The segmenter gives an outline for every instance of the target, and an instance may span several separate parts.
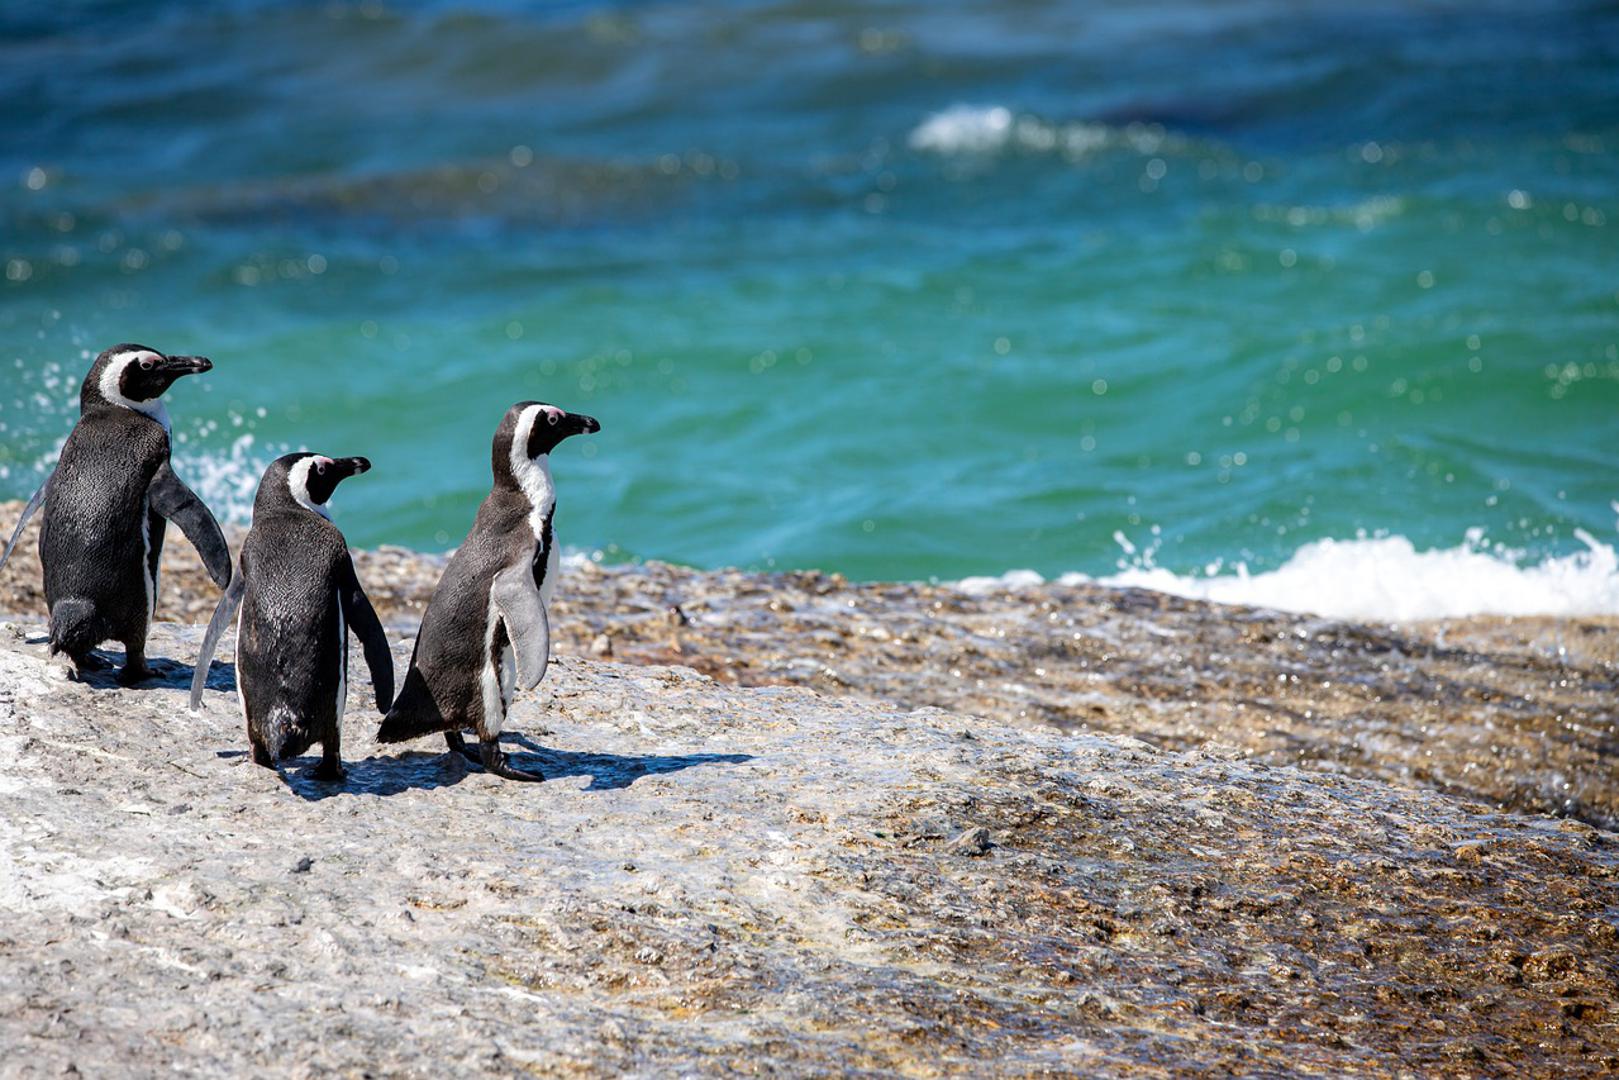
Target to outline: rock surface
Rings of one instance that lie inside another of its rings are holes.
[[[1582,823],[1497,813],[1442,795],[1359,778],[1271,766],[1230,751],[1167,752],[1131,738],[1033,728],[780,687],[738,688],[685,669],[560,658],[537,693],[519,696],[506,744],[519,766],[544,769],[551,782],[519,786],[487,777],[430,740],[387,753],[372,743],[363,663],[354,655],[343,785],[312,781],[313,756],[278,774],[247,764],[228,664],[216,665],[203,713],[183,705],[200,628],[159,625],[151,652],[171,659],[158,682],[137,691],[55,677],[37,620],[0,629],[0,1070],[21,1075],[444,1075],[760,1073],[1054,1074],[1607,1075],[1619,1068],[1619,838]]]
[[[1619,822],[1619,619],[1463,619],[1412,626],[1365,625],[1185,600],[1140,590],[1050,585],[978,595],[927,584],[856,584],[818,573],[701,572],[662,564],[604,567],[578,562],[568,565],[552,621],[556,652],[643,664],[680,664],[743,686],[794,685],[904,708],[937,707],[1021,725],[1126,734],[1172,750],[1234,745],[1257,761],[1372,778],[1484,800],[1500,808],[1564,815],[1614,830]],[[384,620],[412,633],[442,569],[442,558],[396,549],[355,553],[359,572]],[[166,546],[160,617],[205,623],[218,596],[189,545],[178,538]],[[0,611],[44,616],[32,538],[0,576]],[[21,504],[0,504],[0,528],[16,520]]]

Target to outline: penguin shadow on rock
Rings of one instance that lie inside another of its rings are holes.
[[[143,689],[186,689],[192,684],[193,667],[165,657],[145,657],[146,674],[132,684],[120,674],[128,659],[127,654],[97,648],[78,658],[72,679],[91,689],[113,691],[135,687]],[[48,646],[52,641],[47,633],[25,637],[25,644],[32,646]],[[233,665],[221,665],[224,671],[233,672]]]
[[[644,776],[676,772],[697,766],[742,764],[754,760],[754,755],[702,753],[679,755],[623,755],[577,752],[545,747],[519,733],[505,733],[501,740],[521,747],[528,752],[517,759],[518,766],[541,772],[550,780],[588,775],[590,782],[583,791],[603,791],[627,788]]]
[[[342,795],[394,796],[413,789],[428,790],[453,786],[479,771],[459,753],[410,751],[394,756],[378,756],[347,762],[345,783],[335,784],[319,779],[319,759],[312,756],[281,762],[283,778],[289,789],[308,802],[320,801]],[[599,792],[626,789],[643,777],[675,772],[699,766],[741,764],[754,760],[753,755],[704,753],[677,755],[645,755],[577,752],[542,746],[524,735],[504,733],[499,741],[524,752],[510,754],[516,766],[542,773],[550,781],[588,776],[589,781],[580,792]],[[245,755],[245,751],[220,752],[221,757]]]
[[[305,801],[316,802],[344,795],[394,796],[413,790],[427,791],[455,786],[474,771],[457,755],[412,752],[395,757],[372,757],[345,762],[342,780],[334,782],[322,775],[323,756],[279,757],[272,766],[289,790]],[[231,749],[215,751],[220,759],[248,759],[247,764],[251,765],[252,750]]]

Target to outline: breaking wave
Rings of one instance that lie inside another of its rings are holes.
[[[1404,536],[1365,537],[1346,540],[1323,539],[1303,546],[1277,569],[1253,574],[1241,563],[1233,571],[1185,576],[1152,564],[1150,554],[1139,554],[1119,536],[1133,560],[1117,573],[1099,577],[1069,573],[1058,579],[1061,584],[1095,583],[1112,586],[1146,588],[1188,598],[1345,618],[1399,621],[1479,615],[1619,615],[1619,551],[1583,530],[1574,532],[1584,549],[1531,564],[1521,564],[1519,552],[1485,543],[1482,529],[1472,529],[1456,547],[1420,551]],[[1043,584],[1042,576],[1022,569],[996,577],[967,578],[957,584],[971,594]]]

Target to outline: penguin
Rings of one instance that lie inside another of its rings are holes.
[[[192,678],[191,709],[199,709],[213,653],[226,626],[239,610],[236,656],[237,685],[254,763],[267,767],[302,754],[316,741],[323,745],[323,758],[314,778],[336,782],[346,778],[340,755],[341,726],[347,695],[348,631],[359,637],[372,678],[378,711],[385,714],[393,697],[394,670],[387,637],[357,576],[345,539],[332,521],[325,505],[340,481],[371,469],[364,457],[336,458],[297,452],[275,460],[264,473],[256,495],[252,527],[242,547],[238,568],[208,627]]]
[[[548,665],[550,637],[547,609],[558,575],[558,550],[553,529],[555,494],[549,467],[549,453],[567,437],[601,430],[595,418],[570,413],[550,404],[528,401],[511,406],[494,434],[492,453],[493,488],[480,507],[467,538],[451,558],[426,610],[403,687],[376,734],[379,742],[395,743],[442,731],[450,748],[481,764],[487,772],[510,780],[538,782],[545,777],[510,765],[497,742],[516,688],[529,690],[539,683]],[[461,729],[475,729],[481,743],[477,756],[466,746]]]
[[[65,443],[56,468],[30,500],[0,560],[2,568],[34,512],[44,505],[40,544],[52,655],[66,654],[77,674],[107,665],[91,653],[105,639],[123,643],[127,657],[118,678],[127,687],[151,677],[144,648],[157,597],[160,559],[168,520],[176,523],[197,549],[212,580],[223,589],[231,578],[231,557],[225,537],[211,512],[173,471],[170,459],[170,419],[161,397],[179,377],[211,371],[212,362],[202,357],[168,356],[141,345],[125,343],[101,352],[85,377],[80,394],[81,416]]]

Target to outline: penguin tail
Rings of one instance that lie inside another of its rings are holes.
[[[426,687],[425,681],[419,670],[413,667],[408,673],[404,685],[379,727],[376,737],[378,742],[386,743],[403,742],[429,734],[446,730],[449,726]]]
[[[257,733],[259,740],[273,763],[282,760],[288,745],[289,725],[289,716],[286,710],[278,706],[272,708],[257,726]]]
[[[77,598],[66,598],[57,602],[51,609],[49,619],[50,650],[53,655],[64,654],[76,660],[91,652],[101,641],[94,605],[88,600]]]
[[[288,760],[303,754],[314,741],[310,733],[293,710],[277,703],[256,726],[257,739],[273,762]]]

